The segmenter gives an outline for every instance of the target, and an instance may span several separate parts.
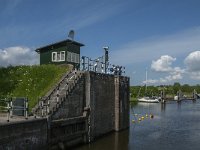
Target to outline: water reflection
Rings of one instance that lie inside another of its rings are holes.
[[[84,145],[80,147],[75,148],[75,150],[128,150],[129,136],[129,130],[124,130],[124,131],[113,133],[110,134],[105,136],[98,139],[97,140],[96,142],[90,144]]]
[[[164,103],[161,103],[161,111],[164,112],[165,112],[166,106],[166,102],[162,102]]]
[[[183,101],[180,103],[175,102],[177,101],[172,101],[164,103],[151,104],[143,103],[130,103],[130,128],[121,132],[116,133],[112,133],[101,138],[100,138],[95,142],[89,145],[84,145],[80,147],[76,148],[76,150],[148,150],[167,150],[171,149],[176,150],[199,150],[200,144],[199,140],[200,138],[200,100],[195,102],[191,101]],[[146,116],[146,114],[153,114],[154,118],[152,119]],[[144,119],[140,121],[137,119],[142,117],[144,115]]]
[[[181,102],[177,102],[177,110],[181,111]]]

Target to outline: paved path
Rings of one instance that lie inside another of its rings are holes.
[[[38,119],[33,116],[29,116],[27,120],[25,117],[18,116],[14,116],[9,118],[9,123],[8,120],[7,122],[8,118],[6,113],[0,113],[0,125],[6,124],[19,122],[24,121],[36,119]]]

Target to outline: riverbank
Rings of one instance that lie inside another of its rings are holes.
[[[130,97],[130,102],[138,102],[138,99],[135,97]]]

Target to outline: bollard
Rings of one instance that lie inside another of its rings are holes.
[[[43,108],[43,104],[44,106],[43,101],[41,101],[42,114],[42,118],[44,115],[44,114],[43,110],[44,112]]]
[[[26,116],[26,99],[24,99],[24,107],[20,109],[23,109],[24,111],[24,116]]]
[[[10,109],[9,102],[7,102],[7,110],[8,108],[7,113],[7,122],[9,122],[10,114]]]
[[[25,105],[26,103],[25,108],[26,110],[25,115],[25,119],[28,119],[28,98],[25,99]]]
[[[49,99],[48,97],[47,106],[47,112],[48,116],[50,111],[49,110],[50,104]]]
[[[12,99],[11,97],[10,104],[10,116],[12,119],[13,113],[13,104]]]

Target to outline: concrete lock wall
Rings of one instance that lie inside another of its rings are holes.
[[[65,100],[58,110],[52,115],[52,120],[62,119],[76,117],[81,116],[83,115],[83,111],[85,104],[85,90],[84,92],[85,85],[84,87],[85,83],[84,84],[85,79],[83,77],[79,82],[78,84],[74,89],[66,98],[65,96]]]
[[[90,140],[94,140],[95,138],[112,131],[119,131],[121,130],[129,127],[129,78],[125,77],[122,77],[111,75],[88,72],[89,73],[86,73],[85,81],[86,91],[86,106],[90,108],[91,112],[90,113],[89,120],[90,130],[89,137],[90,135]]]
[[[117,95],[115,95],[115,103],[117,104],[118,102],[119,106],[119,110],[117,107],[114,109],[118,109],[119,111],[119,116],[116,115],[116,118],[119,117],[119,121],[117,121],[115,122],[119,124],[119,127],[114,129],[117,131],[125,129],[129,127],[129,103],[130,99],[129,101],[130,95],[129,97],[130,93],[129,95],[130,89],[129,89],[130,87],[129,78],[121,76],[119,77],[114,78],[117,79],[114,81],[119,82],[119,86],[118,84],[115,84],[116,89],[117,88],[119,87],[119,89],[115,90],[115,92]],[[118,94],[119,99],[116,98],[117,96]]]
[[[32,120],[29,120],[12,123],[9,123],[0,125],[0,150],[14,150],[33,149],[45,149],[47,144],[47,123],[46,119],[36,119]]]
[[[114,76],[110,76],[102,74],[95,74],[91,73],[90,76],[90,85],[91,83],[90,92],[90,103],[91,113],[90,117],[91,123],[91,139],[93,139],[104,134],[112,131],[114,126],[114,105],[115,95],[114,80]]]

